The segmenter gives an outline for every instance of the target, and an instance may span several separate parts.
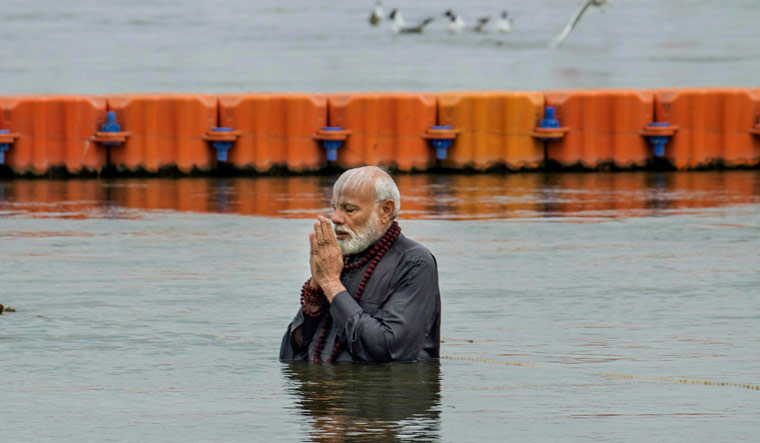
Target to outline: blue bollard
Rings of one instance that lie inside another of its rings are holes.
[[[665,145],[669,140],[671,136],[662,135],[664,136],[650,136],[649,139],[654,147],[654,156],[660,158],[665,157]],[[648,125],[655,127],[667,127],[671,125],[665,122],[655,122]]]
[[[337,161],[337,150],[342,147],[343,141],[341,140],[321,140],[322,145],[326,150],[326,157],[327,161]],[[320,129],[323,131],[341,131],[344,129],[342,127],[334,126],[328,126]]]
[[[559,121],[554,117],[556,116],[554,107],[545,107],[545,118],[540,121],[539,128],[560,128]]]
[[[217,154],[217,161],[224,162],[228,161],[228,152],[232,146],[232,142],[228,141],[212,141],[211,146],[216,150]],[[230,132],[234,130],[228,127],[216,127],[212,128],[212,132]]]
[[[108,111],[106,115],[106,122],[101,127],[101,132],[121,132],[120,125],[116,121],[116,112],[112,111]],[[105,146],[118,146],[122,145],[122,142],[103,142],[102,145]]]
[[[559,121],[556,117],[556,111],[554,107],[545,107],[545,114],[544,118],[540,120],[539,125],[532,134],[532,136],[543,142],[559,141],[563,139],[566,132],[569,129],[561,127]]]
[[[4,164],[5,160],[5,153],[9,151],[10,147],[10,143],[0,143],[0,164]],[[9,134],[10,132],[9,130],[1,129],[0,130],[0,134]]]
[[[431,144],[436,150],[436,160],[446,160],[447,156],[447,149],[452,145],[453,139],[431,139]],[[453,127],[446,125],[438,125],[431,128],[433,130],[451,130]]]

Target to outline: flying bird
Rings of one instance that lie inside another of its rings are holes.
[[[586,2],[577,9],[571,17],[568,23],[560,33],[549,45],[550,48],[555,48],[561,44],[566,39],[577,24],[587,9],[591,6],[602,7],[606,2],[606,0],[586,0]]]

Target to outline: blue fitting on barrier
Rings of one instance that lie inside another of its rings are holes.
[[[431,144],[436,150],[436,160],[445,160],[447,157],[447,149],[452,145],[453,139],[431,139]],[[431,128],[433,130],[452,130],[452,126],[444,125],[438,125]]]
[[[112,111],[108,111],[106,115],[106,122],[101,127],[101,132],[112,133],[121,132],[121,127],[116,121],[116,112]],[[124,143],[117,141],[112,142],[102,142],[101,144],[104,146],[119,146]]]
[[[102,125],[101,130],[103,132],[120,132],[121,129],[119,124],[116,121],[116,112],[112,111],[108,111],[106,115],[106,123]]]
[[[232,147],[233,142],[229,141],[212,141],[211,146],[216,150],[217,154],[217,161],[221,161],[226,162],[228,159],[228,152]],[[215,132],[232,132],[234,129],[227,127],[215,127],[210,131]]]
[[[671,137],[667,135],[658,135],[656,136],[649,136],[649,141],[653,144],[654,148],[654,156],[660,158],[665,157],[665,146]],[[651,127],[668,127],[671,125],[666,122],[654,122],[649,125]]]
[[[343,140],[321,140],[322,145],[326,150],[326,157],[327,161],[337,161],[337,150],[343,146]],[[343,127],[333,126],[327,126],[321,128],[322,131],[327,132],[334,132],[343,131]]]
[[[555,109],[554,107],[545,107],[545,118],[540,121],[539,128],[560,128],[559,122],[556,118]]]
[[[4,164],[5,162],[5,153],[9,151],[10,147],[10,143],[0,143],[0,164]],[[1,129],[0,130],[0,134],[9,134],[10,132],[9,130]]]

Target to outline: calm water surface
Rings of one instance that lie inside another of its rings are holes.
[[[397,177],[403,194],[401,224],[405,234],[426,244],[439,260],[443,304],[442,355],[491,361],[443,359],[438,364],[336,365],[283,364],[276,360],[284,328],[296,311],[300,285],[308,275],[307,236],[313,216],[326,210],[331,177],[238,179],[17,181],[0,182],[0,302],[18,310],[0,317],[0,411],[4,441],[202,440],[343,441],[394,439],[446,441],[515,440],[678,440],[755,439],[760,415],[760,391],[731,386],[707,386],[597,375],[598,371],[646,377],[664,377],[760,385],[760,174],[756,171],[725,172],[450,176],[410,175]],[[521,363],[533,366],[508,366],[497,362]]]
[[[590,9],[564,44],[553,50],[547,47],[583,0],[535,0],[527,1],[477,0],[443,3],[433,0],[384,1],[386,14],[394,7],[400,7],[408,23],[435,16],[424,35],[392,35],[386,23],[375,29],[366,22],[375,0],[292,0],[286,3],[277,0],[206,2],[183,0],[80,0],[63,2],[55,0],[4,0],[0,12],[0,93],[49,93],[184,92],[304,91],[311,92],[398,90],[431,91],[474,89],[649,88],[689,86],[756,86],[760,62],[760,10],[756,0],[610,0],[604,9]],[[472,26],[478,17],[490,15],[494,21],[503,8],[515,19],[511,34],[464,32],[456,36],[447,32],[442,11],[451,7]]]

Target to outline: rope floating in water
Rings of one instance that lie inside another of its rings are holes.
[[[592,371],[570,368],[563,368],[568,369],[576,370],[584,373],[611,377],[666,382],[688,384],[694,384],[712,386],[718,386],[737,387],[752,390],[760,391],[760,385],[730,382],[723,382],[704,380],[666,377],[648,376],[640,376],[628,374],[615,373],[599,371]],[[481,362],[485,363],[519,367],[542,368],[547,368],[547,366],[483,358],[471,357],[460,357],[443,355],[441,359]]]

